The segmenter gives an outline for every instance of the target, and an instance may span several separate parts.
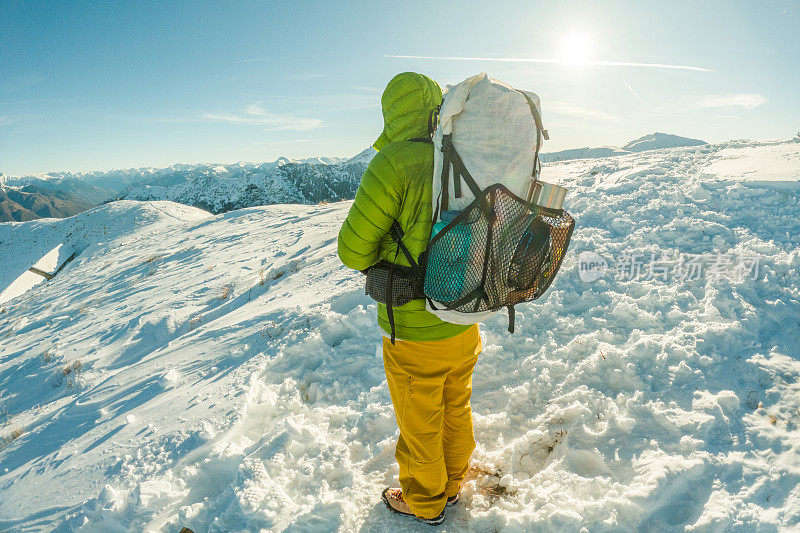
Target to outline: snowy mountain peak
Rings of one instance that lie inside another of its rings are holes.
[[[352,157],[344,162],[345,165],[350,164],[360,163],[367,164],[370,162],[377,152],[375,149],[370,146],[358,154]]]
[[[659,132],[655,132],[641,137],[630,142],[621,147],[622,149],[632,152],[639,152],[647,150],[651,150],[667,148],[684,147],[706,145],[705,141],[669,134]]]
[[[275,167],[283,166],[283,165],[296,163],[296,161],[292,159],[282,156],[281,156],[272,163]]]
[[[655,132],[641,137],[630,142],[621,147],[613,146],[587,147],[563,150],[556,152],[541,153],[540,157],[543,162],[552,162],[593,158],[603,158],[640,152],[648,150],[705,145],[705,141],[678,136],[659,132]]]

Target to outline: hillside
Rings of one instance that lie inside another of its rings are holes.
[[[232,210],[261,205],[288,203],[313,204],[353,198],[367,164],[359,161],[333,164],[318,164],[283,162],[277,165],[261,165],[251,168],[229,165],[220,165],[207,172],[197,169],[190,173],[184,173],[167,182],[155,183],[137,187],[126,193],[122,198],[130,200],[167,200],[201,208],[216,214]]]
[[[552,162],[565,161],[579,159],[600,158],[631,154],[631,152],[612,146],[605,146],[603,147],[588,147],[564,150],[556,152],[546,152],[540,154],[540,158],[544,163]]]
[[[707,145],[705,141],[657,132],[633,140],[621,147],[612,146],[575,148],[554,152],[541,153],[540,157],[543,162],[552,162],[591,158],[600,158],[624,155],[650,150],[656,150],[668,148],[689,147]]]
[[[118,201],[66,219],[0,224],[0,291],[59,242],[83,250],[59,275],[0,307],[0,530],[51,531],[230,531],[278,530],[417,531],[413,523],[388,515],[379,500],[380,489],[398,480],[393,455],[397,429],[380,359],[375,304],[364,295],[362,274],[345,269],[336,257],[336,233],[351,204],[263,206],[214,215],[177,203]],[[543,178],[569,187],[567,206],[578,222],[563,269],[543,299],[518,307],[516,334],[507,334],[505,314],[496,315],[481,326],[485,349],[475,370],[473,400],[477,445],[461,504],[449,510],[442,531],[792,530],[800,526],[800,388],[800,249],[800,142],[735,143],[653,151],[602,159],[548,164]],[[581,281],[577,257],[590,251],[608,262],[608,270],[595,282]],[[706,274],[661,276],[665,264],[677,268],[681,256]]]
[[[630,142],[622,146],[622,149],[631,152],[639,152],[658,149],[682,147],[700,146],[708,144],[705,141],[683,137],[675,135],[658,132],[646,135]]]
[[[54,191],[35,185],[30,185],[19,188],[0,186],[0,222],[13,221],[23,221],[46,217],[57,218],[65,218],[79,213],[91,208],[96,204],[85,200],[65,190]]]

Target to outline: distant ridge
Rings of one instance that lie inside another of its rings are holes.
[[[658,132],[654,132],[631,141],[621,147],[611,146],[578,148],[539,154],[542,162],[553,162],[580,159],[609,157],[660,149],[706,145],[706,141]]]
[[[12,177],[0,173],[0,222],[30,220],[42,217],[62,218],[82,212],[96,205],[121,199],[140,200],[168,200],[217,213],[248,207],[275,204],[313,204],[353,198],[365,169],[377,152],[371,146],[350,158],[336,157],[313,157],[301,159],[282,157],[270,162],[254,163],[250,162],[197,164],[175,164],[165,168],[144,168],[81,173],[53,172],[37,176]],[[659,132],[655,132],[633,140],[621,147],[611,146],[577,148],[541,154],[542,161],[551,162],[620,156],[650,150],[705,145],[705,141]]]
[[[697,146],[709,144],[701,140],[678,136],[676,135],[657,132],[640,137],[622,146],[622,149],[631,152],[639,152],[649,150],[669,148]]]
[[[31,220],[44,217],[63,218],[85,211],[97,205],[122,199],[141,200],[170,200],[216,213],[252,206],[291,203],[315,204],[321,202],[353,198],[369,159],[365,151],[353,158],[333,157],[312,157],[299,160],[283,157],[271,162],[257,163],[243,162],[228,164],[176,164],[160,169],[150,167],[134,169],[89,172],[85,173],[53,172],[37,176],[12,177],[0,173],[0,222]]]
[[[64,218],[74,215],[92,208],[96,203],[79,197],[67,190],[52,190],[36,185],[29,185],[19,188],[7,187],[0,185],[0,222],[18,221],[17,222],[32,220],[40,218]]]

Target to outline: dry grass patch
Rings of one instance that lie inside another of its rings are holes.
[[[73,363],[62,368],[62,375],[67,376],[73,375],[79,372],[82,368],[82,363],[79,361],[74,361]]]
[[[0,437],[0,450],[4,449],[24,434],[24,429],[15,426],[11,421],[11,416],[9,415],[5,406],[0,406],[0,419],[2,419],[2,426],[9,429],[8,433]]]
[[[232,284],[227,284],[221,288],[220,294],[218,298],[221,302],[222,301],[226,300],[232,296],[233,292],[233,288]]]
[[[513,495],[517,492],[499,483],[503,475],[501,471],[493,467],[486,465],[472,462],[465,476],[464,482],[475,481],[479,493],[487,497],[491,507],[498,499],[509,495]]]
[[[66,386],[72,388],[78,384],[78,374],[82,371],[83,367],[81,362],[76,360],[72,363],[62,367],[59,372],[59,378],[53,384],[54,388],[60,385],[66,380]]]
[[[41,359],[45,364],[51,362],[53,354],[52,350],[48,349],[40,354]]]
[[[0,438],[0,450],[1,450],[12,444],[12,443],[24,434],[24,430],[18,427],[13,426],[8,434]]]

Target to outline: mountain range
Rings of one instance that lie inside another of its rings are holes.
[[[200,208],[216,214],[246,207],[287,203],[314,204],[353,198],[361,178],[375,151],[370,147],[350,159],[338,157],[318,157],[295,160],[283,157],[268,163],[198,164],[176,164],[162,169],[146,168],[89,172],[85,173],[53,172],[37,176],[12,177],[0,173],[0,222],[30,220],[43,217],[60,218],[71,216],[99,204],[119,200],[167,200]],[[704,145],[705,141],[656,132],[639,138],[619,147],[610,146],[580,148],[541,154],[542,161],[547,162],[616,156],[657,149]]]

